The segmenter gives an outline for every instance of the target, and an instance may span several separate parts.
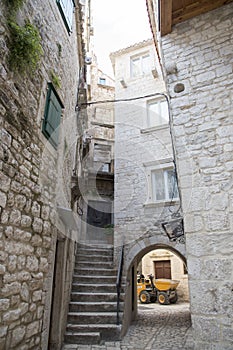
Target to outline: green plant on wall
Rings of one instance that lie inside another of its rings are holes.
[[[25,73],[26,71],[30,74],[34,72],[39,62],[43,52],[41,44],[41,38],[38,29],[32,24],[27,20],[23,26],[18,25],[17,23],[12,20],[9,21],[10,35],[10,44],[9,63],[12,70],[17,71],[21,73]]]
[[[5,0],[5,3],[6,1],[8,7],[11,12],[12,15],[12,10],[13,12],[16,11],[24,5],[22,4],[26,1],[24,0]]]
[[[54,71],[50,71],[51,78],[52,84],[53,82],[54,87],[59,88],[61,88],[61,82],[59,77]]]

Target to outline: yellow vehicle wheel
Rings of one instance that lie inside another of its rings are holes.
[[[169,303],[169,298],[166,292],[159,292],[158,299],[159,303],[163,305],[168,305]]]
[[[150,294],[146,291],[145,290],[140,293],[139,298],[140,302],[144,304],[148,304],[150,301]]]

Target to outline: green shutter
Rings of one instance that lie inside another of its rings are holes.
[[[43,127],[43,130],[42,130],[44,134],[49,140],[55,148],[57,147],[59,140],[59,128],[61,117],[62,110],[63,106],[54,89],[52,85],[53,84],[49,84],[45,111]]]
[[[65,24],[69,33],[71,32],[72,28],[73,11],[74,7],[74,1],[72,0],[57,0],[58,6]]]

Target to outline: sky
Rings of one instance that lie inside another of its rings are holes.
[[[149,22],[146,5],[146,0],[92,0],[92,10],[94,33],[94,51],[97,57],[98,66],[105,73],[113,77],[113,72],[109,55],[110,53],[127,47],[152,37]]]

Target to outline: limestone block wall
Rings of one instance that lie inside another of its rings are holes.
[[[154,49],[153,42],[149,40],[111,54],[111,58],[115,69],[116,89],[116,99],[134,99],[130,101],[116,102],[115,107],[115,190],[114,210],[115,232],[114,241],[115,247],[121,246],[123,241],[130,246],[137,240],[142,238],[147,233],[157,234],[160,238],[162,233],[161,226],[162,221],[171,216],[177,209],[176,203],[166,202],[158,203],[154,203],[152,198],[151,171],[154,167],[170,163],[172,167],[172,150],[170,134],[168,124],[155,127],[148,127],[147,122],[147,102],[156,97],[161,97],[165,90],[165,86],[158,67]],[[130,74],[130,58],[146,52],[150,54],[150,69],[147,74],[132,78]],[[126,87],[121,84],[122,79],[125,81]],[[156,68],[157,73],[153,75],[152,71]],[[140,98],[134,100],[135,96]],[[150,97],[144,98],[145,95]]]
[[[60,223],[58,228],[57,204],[70,208],[70,181],[74,157],[75,143],[78,133],[75,108],[77,100],[77,90],[79,74],[79,62],[75,15],[73,17],[73,31],[69,36],[55,1],[43,1],[37,2],[28,0],[20,10],[17,18],[22,22],[27,18],[38,27],[42,39],[43,55],[40,66],[32,77],[11,72],[7,64],[8,54],[8,29],[6,15],[6,1],[0,1],[1,15],[0,43],[1,47],[0,80],[0,123],[1,129],[0,160],[0,242],[0,349],[46,349],[49,335],[54,263],[58,230],[63,240],[67,241],[68,228]],[[60,127],[60,140],[58,150],[54,149],[43,135],[41,129],[45,106],[47,90],[47,84],[51,79],[51,70],[60,77],[61,87],[57,91],[65,107]],[[63,276],[66,280],[64,290],[67,295],[71,279],[71,260]],[[66,317],[68,298],[60,307],[57,319]],[[65,254],[74,256],[74,242],[69,240]],[[63,337],[58,333],[64,330],[58,329],[57,336]]]
[[[92,59],[92,63],[88,68],[87,76],[88,86],[88,100],[91,104],[87,108],[87,128],[85,135],[88,145],[86,154],[82,163],[85,174],[86,181],[83,187],[83,205],[82,228],[82,234],[81,238],[84,242],[107,243],[107,239],[113,235],[106,235],[106,229],[98,227],[93,224],[87,223],[89,220],[88,214],[89,208],[93,209],[97,209],[101,212],[108,211],[112,212],[111,205],[107,209],[103,202],[113,200],[114,144],[114,103],[102,103],[105,101],[113,101],[115,95],[114,80],[104,73],[98,67],[97,59],[93,52]],[[97,174],[102,171],[102,175]],[[102,101],[100,104],[96,102]]]
[[[188,263],[192,320],[196,349],[210,348],[221,349],[230,349],[233,345],[233,319],[232,315],[233,299],[233,270],[232,251],[233,247],[232,232],[232,166],[233,162],[232,153],[232,123],[233,39],[232,35],[233,15],[233,3],[174,26],[172,33],[162,38],[162,46],[164,55],[165,65],[175,62],[178,72],[167,77],[171,102],[178,172],[181,188]],[[175,94],[174,87],[179,83],[184,84],[184,91]]]

